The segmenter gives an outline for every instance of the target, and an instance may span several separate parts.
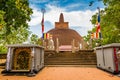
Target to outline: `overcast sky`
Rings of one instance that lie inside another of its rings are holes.
[[[55,27],[54,25],[55,25],[54,23],[59,21],[59,16],[61,12],[64,14],[64,20],[65,22],[69,22],[69,28],[72,29],[76,30],[81,36],[83,36],[87,35],[87,31],[92,29],[93,27],[93,26],[90,22],[90,20],[93,14],[95,14],[97,11],[97,7],[100,7],[102,10],[104,7],[104,6],[101,0],[29,0],[30,4],[30,6],[33,10],[33,14],[31,16],[31,21],[29,22],[30,30],[34,34],[38,35],[40,38],[42,34],[41,28],[41,24],[42,16],[41,9],[44,8],[45,8],[46,12],[45,13],[44,19],[45,23],[44,22],[45,27],[45,31],[43,32],[46,32]],[[91,2],[92,6],[89,6]]]

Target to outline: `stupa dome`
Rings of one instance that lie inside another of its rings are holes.
[[[47,33],[51,34],[52,36],[52,40],[53,38],[55,49],[57,45],[57,37],[59,41],[59,46],[66,45],[72,45],[73,39],[74,41],[74,45],[75,47],[79,47],[81,43],[82,45],[82,46],[86,47],[83,45],[87,45],[86,44],[81,36],[81,35],[78,34],[75,30],[69,29],[69,24],[68,26],[69,23],[68,22],[64,22],[64,17],[62,13],[60,15],[59,22],[55,22],[55,28],[48,31]]]
[[[52,36],[53,40],[55,44],[56,47],[56,38],[60,39],[59,40],[59,45],[71,45],[73,40],[75,40],[75,46],[79,46],[79,42],[80,44],[82,42],[82,38],[75,30],[69,29],[58,29],[54,28],[56,29],[52,29],[46,33],[50,33]]]

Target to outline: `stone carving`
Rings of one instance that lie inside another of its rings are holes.
[[[54,42],[51,36],[50,39],[48,41],[48,50],[54,50]]]

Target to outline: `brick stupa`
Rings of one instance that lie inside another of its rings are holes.
[[[59,22],[55,22],[55,28],[48,31],[47,33],[50,33],[52,36],[54,42],[55,50],[56,48],[57,43],[56,39],[58,38],[59,42],[59,46],[66,45],[71,45],[74,38],[74,40],[75,44],[74,42],[75,46],[75,47],[79,47],[81,43],[82,45],[82,49],[86,49],[85,48],[86,43],[83,39],[75,30],[71,29],[69,29],[69,22],[64,22],[64,17],[62,12],[60,15]]]

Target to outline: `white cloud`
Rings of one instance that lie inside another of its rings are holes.
[[[31,7],[33,10],[33,14],[31,16],[31,21],[27,23],[31,26],[35,26],[41,23],[42,15],[41,11],[36,8],[35,6],[31,6]]]
[[[60,13],[64,11],[64,9],[61,9],[61,8],[49,5],[46,5],[49,10],[50,11],[46,11],[44,18],[45,21],[49,21],[50,22],[54,25],[54,22],[58,21]],[[42,19],[42,15],[41,11],[34,6],[31,6],[32,10],[33,8],[33,13],[31,17],[31,21],[29,23],[30,26],[34,26],[40,24],[40,23]]]
[[[71,9],[78,7],[79,7],[84,4],[76,3],[78,4],[71,4],[68,6],[65,7],[70,9],[73,8]]]
[[[93,12],[89,10],[85,10],[87,11],[77,11],[69,12],[65,12],[65,16],[63,17],[65,17],[65,21],[69,21],[70,22],[70,26],[80,26],[89,27],[93,25],[90,23],[91,16],[97,11],[95,11]]]
[[[54,25],[55,22],[59,21],[59,17],[60,13],[65,11],[65,9],[61,9],[61,8],[55,6],[47,5],[48,9],[50,9],[50,11],[48,12],[46,12],[45,16],[45,20],[49,21]]]
[[[66,10],[55,6],[49,5],[45,5],[48,7],[46,8],[50,10],[46,12],[45,15],[45,19],[43,20],[48,21],[52,23],[53,26],[54,24],[54,23],[59,21],[59,16],[61,12],[64,14],[64,18],[65,20],[63,21],[68,22],[69,22],[69,26],[76,26],[80,27],[78,26],[84,27],[87,29],[84,31],[87,31],[91,29],[92,27],[92,23],[91,25],[90,20],[93,14],[94,14],[98,11],[92,11],[88,10],[84,11],[78,11],[66,12]],[[33,27],[31,26],[35,26],[39,24],[40,24],[42,17],[41,11],[40,11],[36,8],[33,6],[32,5],[33,11],[33,13],[31,18],[32,18],[30,22],[29,23],[30,26]],[[82,34],[86,35],[88,33],[83,31],[82,30]]]

